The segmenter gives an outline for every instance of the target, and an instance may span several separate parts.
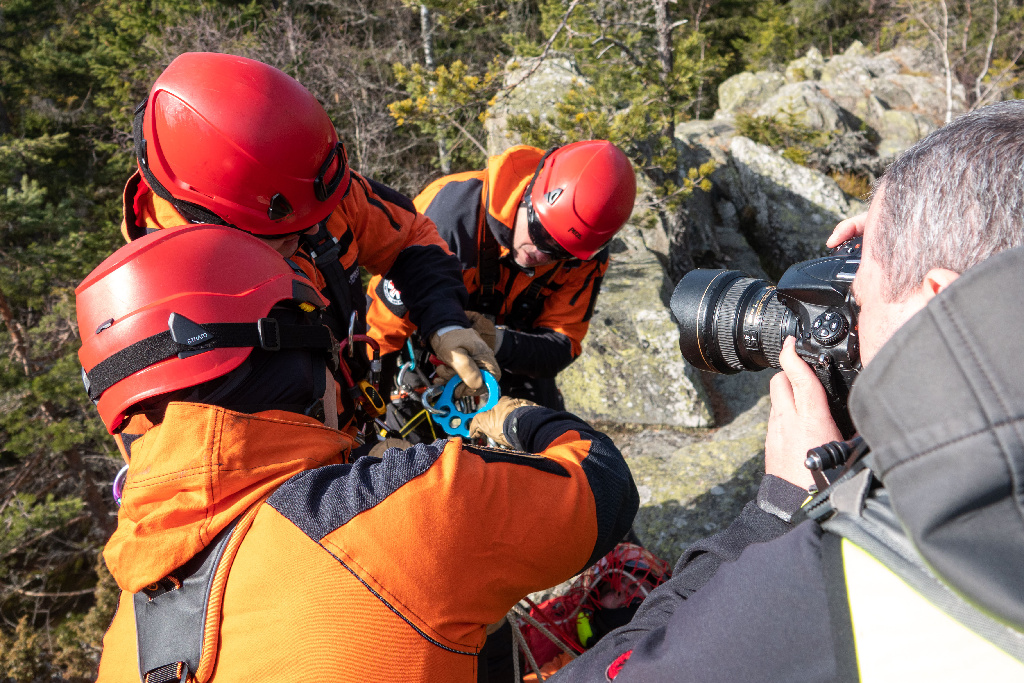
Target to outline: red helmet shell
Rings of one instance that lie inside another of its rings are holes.
[[[267,315],[277,302],[297,299],[322,307],[327,304],[306,279],[294,272],[276,251],[250,235],[224,226],[194,225],[156,231],[124,246],[101,263],[76,289],[77,316],[83,343],[78,356],[87,373],[105,359],[139,341],[168,330],[168,318],[173,311],[199,324],[209,323],[254,322]],[[115,433],[130,408],[145,399],[193,386],[226,375],[241,364],[252,348],[217,348],[182,359],[175,356],[142,369],[110,387],[98,399],[97,408],[110,433]]]
[[[632,165],[624,153],[612,143],[601,139],[574,143],[558,149],[548,156],[534,183],[531,198],[536,213],[545,229],[568,252],[581,259],[590,259],[611,239],[630,217],[636,197],[636,180]]]
[[[308,229],[328,216],[346,193],[350,180],[348,164],[331,120],[315,97],[299,82],[274,67],[250,59],[219,53],[185,53],[176,58],[156,80],[147,100],[142,126],[147,165],[159,183],[176,199],[200,205],[234,226],[257,235],[282,235]],[[325,172],[327,181],[342,173],[335,191],[319,200],[313,183],[333,151],[337,155]],[[274,220],[268,212],[275,195],[283,196],[291,212]]]

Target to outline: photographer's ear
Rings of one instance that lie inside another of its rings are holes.
[[[932,298],[948,286],[961,275],[957,272],[944,268],[933,268],[927,272],[917,294],[927,303]]]

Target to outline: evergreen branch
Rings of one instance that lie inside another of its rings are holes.
[[[540,54],[533,65],[525,75],[507,88],[502,90],[500,94],[506,98],[520,85],[530,78],[540,67],[554,42],[567,24],[570,16],[582,0],[572,0],[566,11],[563,15],[559,25],[546,42]]]
[[[486,156],[488,155],[488,151],[486,147],[481,144],[473,135],[452,117],[448,114],[444,113],[442,116],[454,126],[482,152]]]
[[[14,587],[13,592],[27,597],[42,598],[57,598],[76,597],[94,594],[97,588],[91,588],[74,591],[54,592],[46,592],[30,591]]]
[[[6,559],[20,552],[59,531],[75,524],[89,519],[89,515],[80,515],[56,527],[47,530],[21,543],[0,556],[0,560]]]

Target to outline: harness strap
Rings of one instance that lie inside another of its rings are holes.
[[[962,625],[1019,661],[1024,662],[1024,635],[993,619],[969,603],[943,583],[928,569],[905,534],[888,500],[888,492],[882,487],[868,493],[872,478],[871,470],[864,468],[854,476],[840,481],[827,492],[835,514],[819,524],[825,531],[847,539],[876,559],[927,600]]]
[[[514,329],[526,329],[531,328],[542,310],[545,297],[541,296],[542,291],[561,270],[564,264],[560,263],[545,274],[533,279],[528,287],[516,299],[513,303],[508,314],[505,318],[505,324]]]
[[[317,225],[318,231],[314,235],[302,235],[302,242],[317,268],[325,279],[327,290],[327,297],[336,309],[339,320],[346,324],[354,306],[346,271],[340,261],[341,256],[347,252],[354,240],[354,236],[351,230],[347,229],[341,238],[336,238],[328,231],[325,219]]]
[[[237,519],[217,535],[210,544],[173,574],[135,594],[133,598],[137,636],[139,669],[143,683],[168,683],[172,681],[185,681],[198,670],[202,653],[210,591],[216,571],[238,521]]]
[[[480,282],[480,286],[475,298],[473,309],[488,315],[495,316],[501,311],[502,297],[497,290],[497,285],[500,279],[500,246],[483,217],[487,207],[485,203],[478,228],[478,232],[481,236],[480,244],[478,250],[478,271]]]

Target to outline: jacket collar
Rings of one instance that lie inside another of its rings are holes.
[[[311,418],[282,411],[267,411],[252,415],[237,413],[214,406],[171,402],[161,423],[130,443],[131,460],[116,529],[103,552],[108,567],[122,589],[133,592],[164,577],[199,552],[234,519],[300,471],[344,462],[353,443],[345,433],[328,428]]]
[[[849,405],[856,425],[871,447],[874,466],[890,495],[895,512],[920,554],[945,582],[981,608],[1018,627],[1024,624],[1024,601],[1019,590],[1024,583],[1024,425],[1024,281],[1024,247],[999,253],[964,273],[899,330],[857,380]]]
[[[486,218],[487,226],[502,247],[512,247],[512,232],[518,207],[540,160],[544,154],[543,150],[525,145],[519,145],[489,159],[486,171]]]

